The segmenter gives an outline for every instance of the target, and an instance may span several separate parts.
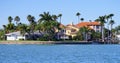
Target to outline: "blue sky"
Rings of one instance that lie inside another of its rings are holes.
[[[3,24],[7,24],[8,22],[8,16],[12,16],[14,18],[15,16],[19,16],[21,18],[21,22],[28,24],[27,18],[26,20],[27,15],[31,14],[31,15],[35,16],[36,20],[36,22],[39,18],[39,14],[41,14],[41,13],[49,11],[51,14],[55,14],[57,15],[61,13],[63,15],[62,18],[62,23],[66,25],[66,24],[70,24],[72,22],[75,24],[79,23],[78,22],[78,20],[76,14],[78,12],[82,13],[81,14],[80,18],[81,17],[85,19],[85,21],[94,20],[100,16],[107,14],[113,13],[115,16],[112,18],[115,20],[115,24],[114,27],[120,24],[120,8],[119,6],[120,0],[1,0],[0,3],[0,27],[1,29]]]

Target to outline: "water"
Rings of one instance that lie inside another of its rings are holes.
[[[120,45],[0,45],[0,63],[120,63]]]

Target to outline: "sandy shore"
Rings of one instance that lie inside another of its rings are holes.
[[[93,42],[81,41],[0,41],[0,44],[91,44]]]

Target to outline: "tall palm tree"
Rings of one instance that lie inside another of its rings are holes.
[[[11,32],[15,31],[15,25],[13,23],[9,23],[8,25],[7,23],[7,28],[8,32]]]
[[[6,25],[3,25],[4,31],[6,29]]]
[[[100,23],[101,24],[102,36],[102,40],[104,43],[104,23],[106,23],[105,20],[105,16],[99,16],[99,18],[97,19]]]
[[[17,16],[14,18],[14,22],[15,20],[17,25],[20,20],[20,18],[21,17]]]
[[[62,14],[59,14],[58,17],[60,17],[60,22],[61,24],[61,20]]]
[[[10,15],[8,18],[9,23],[11,23],[13,19]]]
[[[77,11],[76,16],[78,16],[78,24],[79,22],[79,18],[81,14],[78,12]]]
[[[82,37],[83,35],[84,40],[86,40],[87,42],[88,37],[88,33],[89,31],[88,27],[82,27],[79,29],[79,33],[80,31],[82,35],[83,33]]]
[[[22,23],[20,23],[18,24],[18,28],[20,31],[21,35],[26,35],[24,34],[28,31],[26,31],[27,29],[27,25]]]
[[[79,19],[83,22],[84,20],[84,18]]]
[[[28,14],[27,19],[31,24],[32,20],[31,18],[33,18],[31,17],[33,16],[29,15]]]
[[[53,17],[50,13],[49,15],[49,12],[43,12],[45,13],[38,15],[41,17],[38,22],[39,25],[42,31],[47,33],[47,35],[49,38],[48,39],[53,37],[55,33],[55,28],[59,28],[56,26],[59,26],[59,23],[56,21],[54,21]]]
[[[108,30],[107,33],[107,41],[109,44],[109,35],[110,37],[109,32],[109,22],[110,16],[109,15],[105,15],[106,22]]]
[[[115,24],[114,20],[110,20],[109,25],[110,23],[111,29],[111,35],[110,33],[112,39],[112,30],[113,24]]]
[[[31,32],[33,35],[35,30],[36,25],[37,25],[35,21],[35,17],[30,15],[28,15],[27,18],[30,23],[29,28],[29,33],[30,31],[29,36]],[[34,39],[34,38],[33,37],[33,39]]]
[[[115,15],[113,14],[109,14],[109,16],[111,19],[112,21],[112,17]]]
[[[109,24],[111,25],[111,31],[114,23],[115,24],[114,20],[110,20]]]
[[[53,21],[52,16],[48,13],[50,12],[43,12],[45,13],[38,15],[42,18],[39,19],[39,22],[48,21]]]
[[[5,34],[7,31],[7,26],[5,25],[3,25],[4,31]]]
[[[58,16],[54,15],[52,15],[53,20],[56,21],[57,21]]]
[[[105,15],[106,22],[109,23],[108,21],[109,21],[110,16],[109,15]]]

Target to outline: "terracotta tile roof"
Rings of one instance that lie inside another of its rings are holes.
[[[98,22],[81,22],[75,25],[80,28],[81,27],[85,27],[83,26],[87,27],[89,26],[100,25],[100,23]]]
[[[62,24],[59,25],[60,28],[64,28],[65,26]]]

